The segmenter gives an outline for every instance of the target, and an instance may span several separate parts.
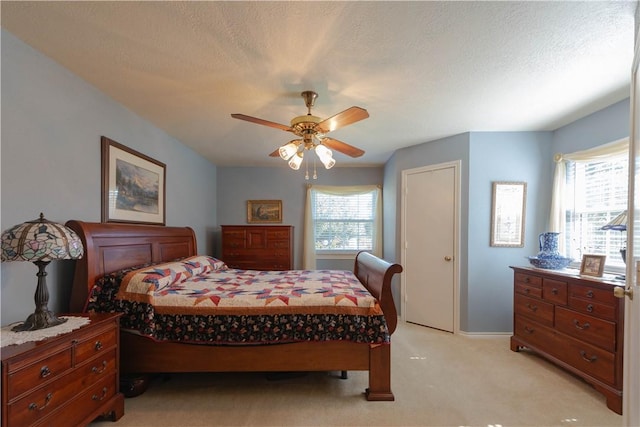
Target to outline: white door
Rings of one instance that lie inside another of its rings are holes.
[[[402,171],[402,264],[404,268],[402,283],[403,304],[402,311],[404,320],[410,322],[450,332],[458,332],[457,274],[457,250],[459,191],[459,176],[460,162],[450,163]]]
[[[640,264],[640,123],[640,76],[639,72],[640,54],[640,32],[636,40],[631,82],[631,100],[630,159],[630,180],[629,185],[631,197],[628,209],[629,215],[627,228],[628,248],[627,259],[633,261],[627,263],[626,282],[627,292],[632,292],[633,298],[625,297],[624,371],[623,378],[623,409],[624,425],[629,426],[640,426],[640,371],[640,299],[639,274]]]

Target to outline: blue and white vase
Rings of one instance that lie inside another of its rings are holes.
[[[559,232],[544,232],[539,235],[539,245],[540,251],[537,256],[538,258],[547,259],[562,258],[558,250],[558,246]]]

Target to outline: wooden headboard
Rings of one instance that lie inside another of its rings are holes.
[[[89,290],[94,284],[96,279],[106,274],[126,268],[152,262],[157,263],[197,254],[196,235],[190,227],[174,227],[109,223],[91,223],[74,220],[70,220],[65,224],[77,233],[81,239],[84,246],[84,257],[76,261],[76,265],[70,303],[70,312],[81,312],[84,307]]]

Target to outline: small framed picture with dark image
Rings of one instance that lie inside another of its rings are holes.
[[[580,274],[583,275],[598,277],[602,277],[603,275],[606,255],[600,255],[584,254],[583,257],[580,270]]]

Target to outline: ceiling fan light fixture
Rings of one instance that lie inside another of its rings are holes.
[[[298,146],[297,142],[301,141],[299,140],[293,140],[288,143],[280,147],[278,151],[281,158],[286,161],[290,159],[297,151],[298,150]]]
[[[337,163],[333,158],[333,150],[354,158],[362,156],[365,151],[336,139],[324,136],[329,132],[353,124],[369,117],[367,110],[361,107],[353,106],[328,118],[323,119],[311,113],[311,109],[314,105],[318,94],[313,91],[303,91],[301,95],[307,108],[307,114],[294,117],[290,122],[290,126],[238,113],[231,114],[232,118],[238,119],[292,133],[302,139],[294,139],[279,147],[268,155],[272,157],[279,157],[286,161],[292,169],[299,170],[306,150],[315,150],[317,156],[327,170],[331,168]],[[314,158],[314,179],[315,175],[315,156]]]
[[[291,158],[288,163],[291,169],[296,170],[300,168],[303,158],[304,153],[302,152],[296,152]]]

